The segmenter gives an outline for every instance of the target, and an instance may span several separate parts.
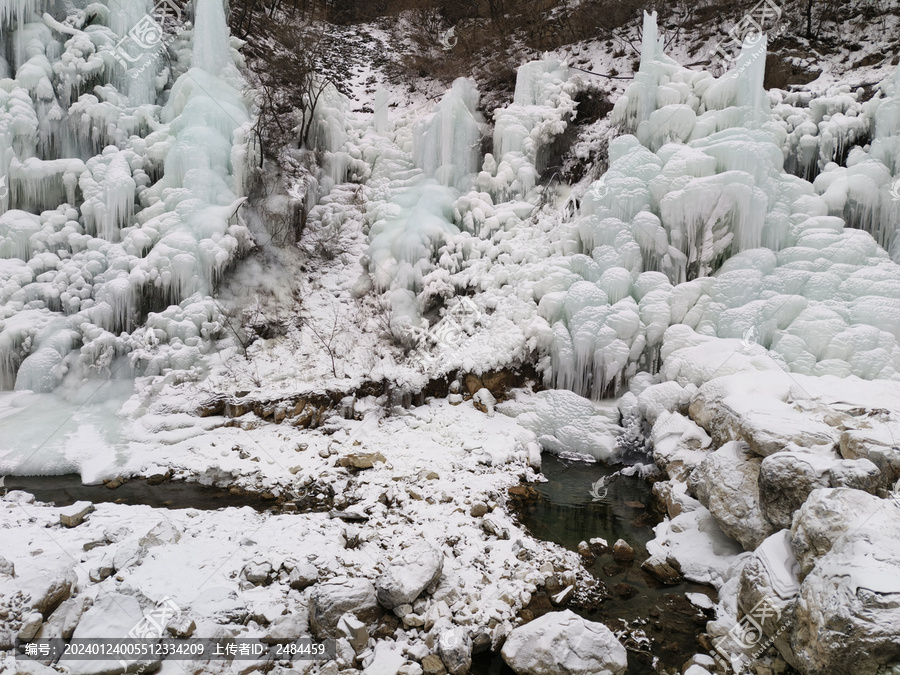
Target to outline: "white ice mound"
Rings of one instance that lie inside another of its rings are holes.
[[[602,406],[566,390],[545,390],[532,395],[520,393],[512,400],[501,403],[495,408],[506,415],[517,418],[518,423],[535,434],[544,449],[555,453],[574,452],[607,462],[615,462],[622,452],[616,441],[622,430],[618,425],[619,415],[618,409],[613,406]]]

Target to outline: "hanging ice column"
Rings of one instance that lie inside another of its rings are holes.
[[[575,114],[576,104],[573,98],[579,85],[577,81],[570,80],[567,65],[552,57],[523,64],[518,70],[513,103],[508,107],[496,110],[494,115],[493,152],[485,156],[483,170],[477,179],[480,189],[491,193],[497,201],[526,198],[538,182],[539,177],[546,167],[549,148],[555,138],[564,132],[569,121]]]
[[[813,183],[828,205],[830,215],[842,216],[849,225],[870,232],[878,243],[888,251],[894,261],[900,263],[900,155],[900,66],[891,78],[881,83],[880,88],[884,98],[875,98],[868,104],[875,107],[871,147],[867,151],[859,147],[853,148],[847,157],[846,168],[830,162]]]
[[[413,155],[415,163],[429,176],[434,177],[442,184],[464,191],[470,186],[473,174],[478,170],[481,133],[479,128],[480,118],[477,108],[479,95],[473,80],[458,78],[436,107],[433,114],[416,124],[413,133]]]

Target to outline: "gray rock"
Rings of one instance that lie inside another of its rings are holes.
[[[380,604],[389,609],[405,604],[410,604],[426,589],[435,587],[440,580],[443,567],[443,554],[429,544],[420,544],[404,551],[401,555],[394,559],[384,573],[376,580],[377,599]]]
[[[308,633],[308,625],[307,616],[293,612],[279,616],[272,621],[261,641],[265,643],[272,644],[292,642]]]
[[[839,489],[814,491],[795,519],[792,529],[792,543],[801,562],[809,570],[803,580],[795,607],[791,647],[803,673],[865,673],[888,672],[900,662],[900,529],[900,510],[895,503],[855,490]],[[821,520],[824,511],[832,511],[834,516]],[[810,547],[811,533],[815,533],[815,545]]]
[[[13,563],[0,555],[0,575],[15,577],[15,567]]]
[[[759,471],[762,460],[750,453],[746,443],[729,442],[710,454],[690,476],[689,485],[698,499],[710,512],[724,533],[740,542],[745,550],[753,550],[777,528],[761,515],[758,481]]]
[[[761,510],[765,518],[776,528],[789,528],[795,513],[814,489],[829,487],[852,487],[874,493],[878,486],[880,473],[877,467],[867,459],[849,460],[840,460],[835,457],[817,453],[793,451],[776,453],[765,458],[760,465],[758,484]]]
[[[471,668],[472,660],[472,642],[467,630],[459,626],[442,630],[438,644],[438,653],[445,668],[450,675],[466,675]]]
[[[343,615],[340,619],[337,626],[338,633],[349,642],[357,655],[361,653],[368,646],[369,634],[365,624],[360,621],[353,615],[348,613]]]
[[[627,668],[627,652],[608,628],[602,624],[585,620],[569,610],[547,614],[511,631],[501,651],[504,661],[519,675],[598,675],[602,673],[610,675],[623,675]]]
[[[47,620],[41,632],[40,638],[59,638],[67,640],[71,638],[82,615],[91,605],[92,601],[87,596],[76,596],[65,601],[53,612]]]
[[[289,579],[289,583],[290,587],[297,590],[301,590],[317,582],[318,580],[318,570],[314,565],[307,563],[302,563],[295,566],[291,571]]]
[[[364,623],[376,621],[381,613],[376,600],[375,588],[368,579],[340,577],[316,585],[310,593],[309,602],[309,622],[314,635],[319,638],[338,637],[337,625],[341,617],[347,613],[351,613]]]
[[[270,563],[266,561],[254,561],[246,565],[243,570],[243,574],[247,580],[255,585],[264,585],[269,582],[273,569]]]
[[[474,502],[470,510],[470,515],[473,517],[481,517],[485,515],[488,511],[487,505],[482,502]]]

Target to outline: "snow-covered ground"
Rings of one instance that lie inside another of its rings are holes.
[[[327,88],[315,115],[315,185],[243,205],[254,154],[252,97],[244,91],[238,41],[229,41],[220,3],[199,0],[192,24],[179,22],[167,65],[154,53],[123,70],[116,65],[116,44],[144,15],[139,2],[39,15],[35,3],[2,4],[0,23],[16,28],[0,87],[0,202],[0,385],[13,390],[0,394],[0,474],[80,474],[86,482],[161,475],[288,498],[314,490],[329,508],[319,512],[177,511],[102,503],[76,528],[59,526],[61,509],[13,492],[0,502],[2,608],[0,638],[75,629],[81,637],[128,628],[165,596],[196,623],[196,636],[340,634],[339,660],[319,672],[422,673],[438,654],[443,668],[462,673],[469,641],[499,649],[550,574],[588,595],[593,584],[576,555],[531,537],[506,510],[509,487],[537,479],[540,448],[615,462],[643,447],[641,428],[648,428],[656,465],[670,478],[654,487],[668,514],[649,548],[655,565],[718,588],[720,601],[708,631],[718,659],[739,658],[770,638],[781,659],[802,672],[871,672],[900,664],[896,541],[900,370],[900,76],[885,62],[846,73],[833,58],[805,90],[764,90],[767,40],[747,40],[733,68],[719,77],[679,64],[692,59],[681,42],[667,55],[654,16],[644,16],[640,67],[629,85],[611,79],[603,86],[616,103],[611,115],[581,129],[568,158],[587,160],[607,146],[609,170],[573,186],[541,182],[556,143],[575,123],[588,70],[629,72],[628,59],[592,42],[521,65],[512,102],[485,116],[474,81],[460,78],[441,97],[401,91],[356,62],[347,84],[351,99]],[[548,633],[591,635],[612,673],[624,670],[620,644],[598,627],[563,613],[548,620]],[[267,243],[265,216],[307,198],[305,230],[296,248]],[[736,632],[764,601],[777,608],[779,626],[758,626],[758,641]],[[544,643],[503,656],[523,671],[554,657]],[[532,367],[546,391],[510,390],[513,380]],[[690,675],[724,665],[698,655]],[[577,644],[565,652],[575,673],[601,666],[576,663]],[[531,645],[531,628],[508,643]]]

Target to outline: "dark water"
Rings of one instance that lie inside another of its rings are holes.
[[[534,536],[576,551],[579,543],[597,537],[606,539],[610,547],[621,537],[635,549],[635,560],[631,563],[618,563],[613,560],[611,552],[600,556],[587,569],[610,588],[610,596],[595,611],[572,609],[586,618],[604,623],[613,631],[625,628],[642,630],[650,642],[649,648],[632,645],[629,649],[629,671],[632,675],[655,672],[651,664],[658,658],[658,672],[680,672],[681,666],[696,652],[705,652],[696,639],[709,618],[684,598],[684,592],[704,593],[715,600],[713,588],[687,582],[665,587],[639,568],[648,556],[645,544],[653,538],[652,527],[662,520],[662,514],[653,512],[652,485],[639,477],[618,476],[609,483],[606,495],[601,501],[594,501],[590,493],[592,485],[601,477],[613,474],[617,469],[603,464],[565,461],[545,452],[542,471],[548,482],[536,485],[541,497],[526,504],[522,516],[524,523]],[[631,586],[638,593],[627,599],[618,596],[616,586],[621,583]]]
[[[129,480],[116,489],[110,489],[101,484],[84,486],[78,473],[58,476],[6,476],[5,487],[9,490],[23,490],[34,495],[38,501],[52,502],[59,506],[65,506],[81,500],[97,503],[106,503],[110,502],[129,505],[146,505],[156,508],[213,510],[225,507],[238,507],[249,506],[260,511],[273,507],[274,501],[262,499],[258,494],[246,493],[233,494],[226,489],[202,485],[194,482],[168,481],[155,485],[150,485],[144,479]]]

